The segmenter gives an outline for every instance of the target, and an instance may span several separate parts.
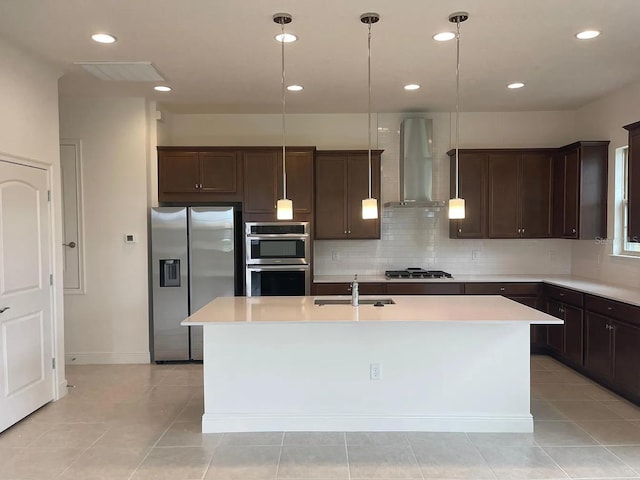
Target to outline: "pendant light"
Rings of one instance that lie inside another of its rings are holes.
[[[380,18],[379,13],[363,13],[360,18],[361,22],[368,26],[368,173],[368,198],[362,200],[362,219],[378,219],[378,200],[372,197],[372,171],[371,148],[371,28],[372,24],[377,23]]]
[[[291,200],[287,198],[286,185],[287,187],[286,166],[286,148],[285,143],[286,139],[285,118],[285,59],[284,48],[285,40],[284,25],[292,22],[292,15],[285,13],[278,13],[273,16],[273,21],[281,26],[281,34],[280,38],[281,46],[281,75],[282,123],[282,165],[283,187],[283,197],[277,201],[277,220],[293,220],[293,205]]]
[[[468,12],[454,12],[449,17],[449,21],[456,24],[457,31],[456,32],[456,134],[455,157],[456,166],[455,193],[456,197],[449,200],[449,219],[465,219],[465,200],[459,197],[459,96],[460,74],[460,24],[468,19]]]

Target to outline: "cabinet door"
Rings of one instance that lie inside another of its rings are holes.
[[[576,148],[565,153],[564,158],[564,194],[563,225],[562,236],[565,238],[578,238],[579,234],[578,229],[579,195],[579,182],[580,176],[579,167],[579,150]]]
[[[553,349],[557,353],[562,355],[564,351],[564,325],[548,325],[547,332],[547,340],[549,347]],[[547,300],[547,307],[546,309],[547,313],[563,320],[564,318],[560,303],[552,300]]]
[[[342,239],[347,238],[346,198],[347,194],[347,155],[324,155],[317,153],[315,161],[315,193],[316,197],[315,222],[315,239]]]
[[[487,234],[487,186],[488,164],[488,155],[483,153],[469,153],[459,153],[459,193],[461,198],[465,199],[465,220],[450,220],[450,238],[485,238]],[[455,155],[450,160],[451,181],[450,196],[455,197],[455,180],[456,176],[455,165]]]
[[[613,380],[616,385],[629,392],[637,395],[640,394],[640,329],[623,323],[611,320],[613,340]]]
[[[225,152],[199,152],[201,177],[200,182],[202,186],[200,190],[203,192],[220,193],[236,193],[238,189],[238,165],[236,152],[231,151]]]
[[[296,214],[311,214],[313,211],[313,154],[311,151],[305,152],[292,152],[286,151],[287,195],[293,201],[294,218]]]
[[[565,345],[564,355],[568,360],[577,365],[583,366],[583,314],[582,309],[563,304],[564,316],[565,323],[564,327]]]
[[[546,153],[526,153],[522,155],[521,168],[521,190],[520,194],[521,216],[520,224],[522,237],[534,238],[552,237],[552,157]]]
[[[159,180],[159,193],[191,193],[199,191],[200,177],[200,162],[197,152],[159,152],[158,176]]]
[[[276,206],[278,194],[282,187],[278,187],[278,171],[282,164],[278,160],[278,151],[244,151],[243,155],[244,177],[244,203],[243,207],[244,213],[267,214],[272,214],[275,221]]]
[[[585,367],[589,372],[601,378],[609,379],[611,376],[612,359],[611,350],[611,339],[609,326],[611,321],[606,317],[590,312],[586,313],[586,336]]]
[[[378,219],[362,219],[362,200],[369,197],[369,171],[368,154],[349,154],[347,169],[348,174],[347,203],[347,237],[355,239],[380,239],[380,223],[379,219],[381,208],[381,201],[379,193],[380,177],[380,155],[372,154],[372,196],[378,199]]]
[[[519,172],[520,154],[514,153],[490,153],[489,159],[489,238],[514,238],[519,237]]]

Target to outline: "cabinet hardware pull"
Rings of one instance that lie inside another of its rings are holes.
[[[76,243],[72,241],[68,243],[63,243],[62,245],[73,249],[74,248],[76,247]]]
[[[574,227],[572,230],[572,233],[576,233],[576,229]]]
[[[8,306],[6,307],[0,308],[0,314],[3,313],[9,309],[11,308]]]
[[[197,182],[195,185],[195,189],[198,189],[198,185]]]
[[[558,293],[560,294],[558,295],[562,297],[566,295],[563,293]]]
[[[500,291],[505,291],[505,287],[500,287]]]
[[[613,307],[607,307],[608,312],[609,311],[612,311],[613,309]]]
[[[462,228],[459,228],[458,231],[460,233],[462,233]]]

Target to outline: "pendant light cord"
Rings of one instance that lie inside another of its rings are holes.
[[[456,146],[455,150],[456,160],[456,198],[459,198],[459,100],[460,68],[460,17],[456,22],[457,31],[456,40],[457,38],[456,69]]]
[[[285,45],[284,36],[284,24],[285,26],[284,18],[280,20],[282,37],[281,44],[281,69],[282,83],[281,87],[282,107],[282,163],[283,185],[283,198],[287,199],[286,187],[287,189],[286,168],[286,158],[285,135],[286,130],[285,119],[285,62],[284,43]]]
[[[368,177],[369,181],[368,190],[369,194],[368,198],[372,198],[372,170],[371,147],[371,76],[371,26],[372,24],[370,19],[368,25]]]

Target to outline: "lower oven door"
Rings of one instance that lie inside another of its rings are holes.
[[[248,265],[246,271],[246,296],[301,296],[310,295],[310,270],[309,265]]]

